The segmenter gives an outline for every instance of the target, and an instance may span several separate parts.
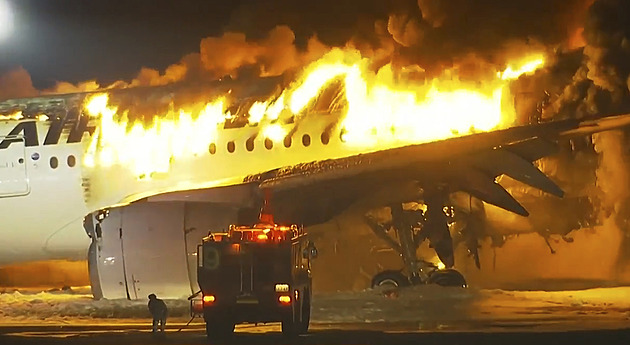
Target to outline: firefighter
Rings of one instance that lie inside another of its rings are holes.
[[[152,332],[156,333],[158,329],[158,323],[160,326],[160,331],[164,332],[166,320],[168,312],[168,308],[163,300],[157,298],[156,294],[151,294],[147,296],[149,300],[148,304],[148,308],[153,317],[153,321],[152,326],[153,324]]]

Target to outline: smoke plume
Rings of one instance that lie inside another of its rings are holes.
[[[188,81],[216,79],[228,74],[234,76],[245,73],[263,76],[273,76],[296,70],[320,56],[331,47],[350,45],[381,62],[375,61],[375,67],[390,62],[396,66],[419,65],[430,76],[439,74],[445,69],[461,65],[474,66],[476,71],[483,72],[505,63],[509,58],[533,47],[546,49],[561,44],[569,46],[583,25],[582,18],[586,8],[593,0],[555,0],[534,2],[523,0],[512,1],[508,3],[499,0],[469,1],[416,0],[322,1],[308,3],[282,0],[273,2],[243,1],[232,10],[229,23],[221,36],[201,39],[198,52],[192,52],[163,71],[144,67],[134,77],[104,86],[98,81],[79,81],[59,82],[54,88],[40,91],[44,93],[74,92],[135,86],[155,86]],[[11,92],[0,89],[0,99],[30,94]]]
[[[35,96],[39,93],[35,88],[32,83],[31,77],[25,69],[21,67],[18,67],[10,71],[0,77],[0,99],[12,98],[31,97]]]

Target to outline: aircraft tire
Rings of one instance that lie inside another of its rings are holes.
[[[401,287],[408,286],[410,285],[409,280],[406,276],[399,271],[388,270],[379,273],[374,276],[371,283],[371,287],[374,288],[381,286],[387,286],[396,288]]]
[[[430,284],[435,284],[440,286],[449,287],[467,287],[466,281],[463,275],[458,271],[454,269],[446,269],[442,270],[437,270],[432,272],[429,276],[427,283]]]

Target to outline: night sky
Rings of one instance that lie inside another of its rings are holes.
[[[0,75],[21,65],[30,73],[34,86],[39,89],[51,87],[58,81],[78,82],[95,79],[103,84],[121,80],[131,80],[142,66],[162,70],[171,64],[176,63],[187,53],[199,52],[199,43],[204,37],[217,36],[228,30],[246,33],[249,40],[260,38],[276,25],[286,24],[295,31],[297,45],[316,33],[324,41],[332,43],[344,43],[356,30],[357,21],[371,30],[376,17],[385,15],[391,2],[382,0],[361,2],[361,6],[356,5],[357,1],[322,0],[313,2],[285,0],[44,0],[3,0],[8,1],[15,14],[15,29],[9,41],[0,42]]]
[[[79,81],[95,78],[104,82],[112,81],[122,78],[129,78],[143,66],[161,69],[177,61],[186,53],[198,51],[201,38],[219,33],[226,24],[232,10],[238,5],[240,1],[209,1],[117,0],[98,1],[88,0],[8,0],[15,13],[15,29],[9,41],[0,43],[0,73],[20,65],[29,71],[36,87],[50,87],[57,80]]]

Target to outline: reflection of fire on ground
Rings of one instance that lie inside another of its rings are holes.
[[[71,286],[85,286],[89,284],[87,261],[75,261],[53,260],[55,261],[36,262],[4,266],[0,270],[0,289],[17,287],[40,288],[46,289],[51,288],[61,288]]]
[[[314,294],[311,318],[315,329],[318,323],[333,324],[363,324],[367,322],[373,330],[382,322],[414,327],[412,331],[425,330],[509,330],[516,326],[525,327],[529,330],[578,330],[612,328],[626,328],[630,311],[630,287],[603,288],[575,291],[515,291],[443,288],[436,286],[419,286],[397,291],[397,298],[385,298],[380,291],[370,291]],[[145,300],[131,301],[124,299],[95,301],[86,292],[75,291],[71,293],[30,293],[16,292],[0,294],[1,315],[0,322],[4,325],[44,324],[101,325],[134,324],[146,329],[149,316]],[[169,322],[174,327],[183,326],[189,319],[189,305],[187,300],[166,300],[169,310]]]

